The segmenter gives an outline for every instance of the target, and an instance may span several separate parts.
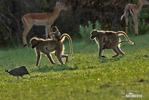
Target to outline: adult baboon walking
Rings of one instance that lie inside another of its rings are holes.
[[[68,34],[63,34],[61,35],[59,40],[47,39],[43,39],[35,37],[33,37],[30,41],[31,45],[32,43],[32,48],[35,48],[37,56],[36,66],[38,66],[40,58],[40,56],[41,52],[45,54],[48,57],[52,64],[56,64],[55,63],[52,58],[51,55],[51,53],[55,53],[55,55],[61,64],[64,64],[62,60],[62,58],[66,58],[66,62],[68,62],[68,55],[64,54],[64,48],[65,50],[64,45],[64,43],[63,42],[66,36],[69,40],[70,47],[70,51],[73,57],[72,41],[71,38]]]
[[[120,36],[122,35],[126,38],[128,43],[132,45],[135,43],[131,41],[130,41],[126,33],[122,31],[115,32],[113,31],[105,31],[95,30],[95,29],[90,33],[90,37],[93,41],[94,38],[95,40],[98,45],[99,51],[99,57],[104,57],[106,56],[102,56],[102,51],[105,49],[113,49],[113,51],[117,54],[112,57],[115,57],[119,55],[119,54],[124,55],[124,53],[120,48],[120,44],[123,42],[127,42],[125,41],[121,41]]]

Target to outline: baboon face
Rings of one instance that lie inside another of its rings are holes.
[[[40,43],[35,39],[33,39],[30,41],[32,45],[32,48],[34,48]]]
[[[52,28],[52,32],[54,32],[53,36],[54,34],[53,38],[56,40],[60,40],[61,33],[60,32],[58,28],[56,27],[58,26],[53,26]]]
[[[52,32],[54,32],[59,31],[57,27],[58,26],[52,26]]]
[[[91,33],[90,39],[93,40],[98,34],[99,33],[95,30],[94,29]]]

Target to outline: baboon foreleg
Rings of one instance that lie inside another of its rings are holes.
[[[104,57],[106,56],[102,56],[103,49],[103,45],[99,45],[99,57]]]
[[[39,64],[40,58],[40,51],[36,51],[37,53],[37,57],[36,66],[40,65]]]
[[[47,54],[47,56],[52,64],[56,64],[55,63],[52,57],[51,58],[51,54]]]

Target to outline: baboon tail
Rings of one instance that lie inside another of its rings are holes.
[[[122,20],[125,15],[126,15],[126,11],[124,11],[124,13],[121,17],[120,19]]]
[[[128,36],[124,31],[119,31],[117,32],[119,36],[123,35],[126,39],[129,44],[134,45],[134,42],[131,41]],[[125,42],[127,41],[122,41]]]
[[[65,33],[63,34],[62,34],[60,38],[62,43],[65,39],[65,37],[67,37],[69,41],[70,51],[70,52],[73,58],[73,51],[72,44],[72,40],[70,36],[66,33]]]

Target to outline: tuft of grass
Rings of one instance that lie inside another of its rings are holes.
[[[90,41],[89,42],[90,32],[94,29],[99,29],[100,31],[101,27],[101,26],[97,20],[95,23],[96,24],[92,24],[89,20],[88,23],[89,24],[84,26],[80,25],[79,34],[81,35],[82,39],[83,41],[84,39],[84,41],[89,43]],[[94,26],[94,27],[93,28],[93,26]]]
[[[121,49],[127,54],[122,57],[120,56],[116,58],[110,58],[115,54],[110,50],[105,50],[103,54],[108,58],[98,58],[98,49],[96,43],[90,44],[84,41],[80,42],[73,41],[74,55],[74,60],[69,55],[69,61],[66,65],[61,65],[53,55],[56,65],[52,65],[49,61],[46,56],[42,55],[39,67],[35,67],[36,57],[33,49],[29,48],[24,48],[20,47],[16,48],[1,48],[0,51],[0,100],[110,100],[108,99],[115,100],[127,100],[126,95],[130,93],[136,94],[140,94],[144,97],[140,98],[128,98],[131,99],[135,99],[148,100],[149,98],[149,64],[149,44],[148,40],[149,36],[148,34],[143,35],[136,37],[130,37],[130,39],[136,43],[133,47],[128,44],[123,42]],[[6,69],[11,69],[20,65],[25,65],[29,71],[31,75],[25,75],[24,78],[17,78],[9,75],[9,74],[3,71]],[[69,53],[68,45],[66,42],[66,53]]]

